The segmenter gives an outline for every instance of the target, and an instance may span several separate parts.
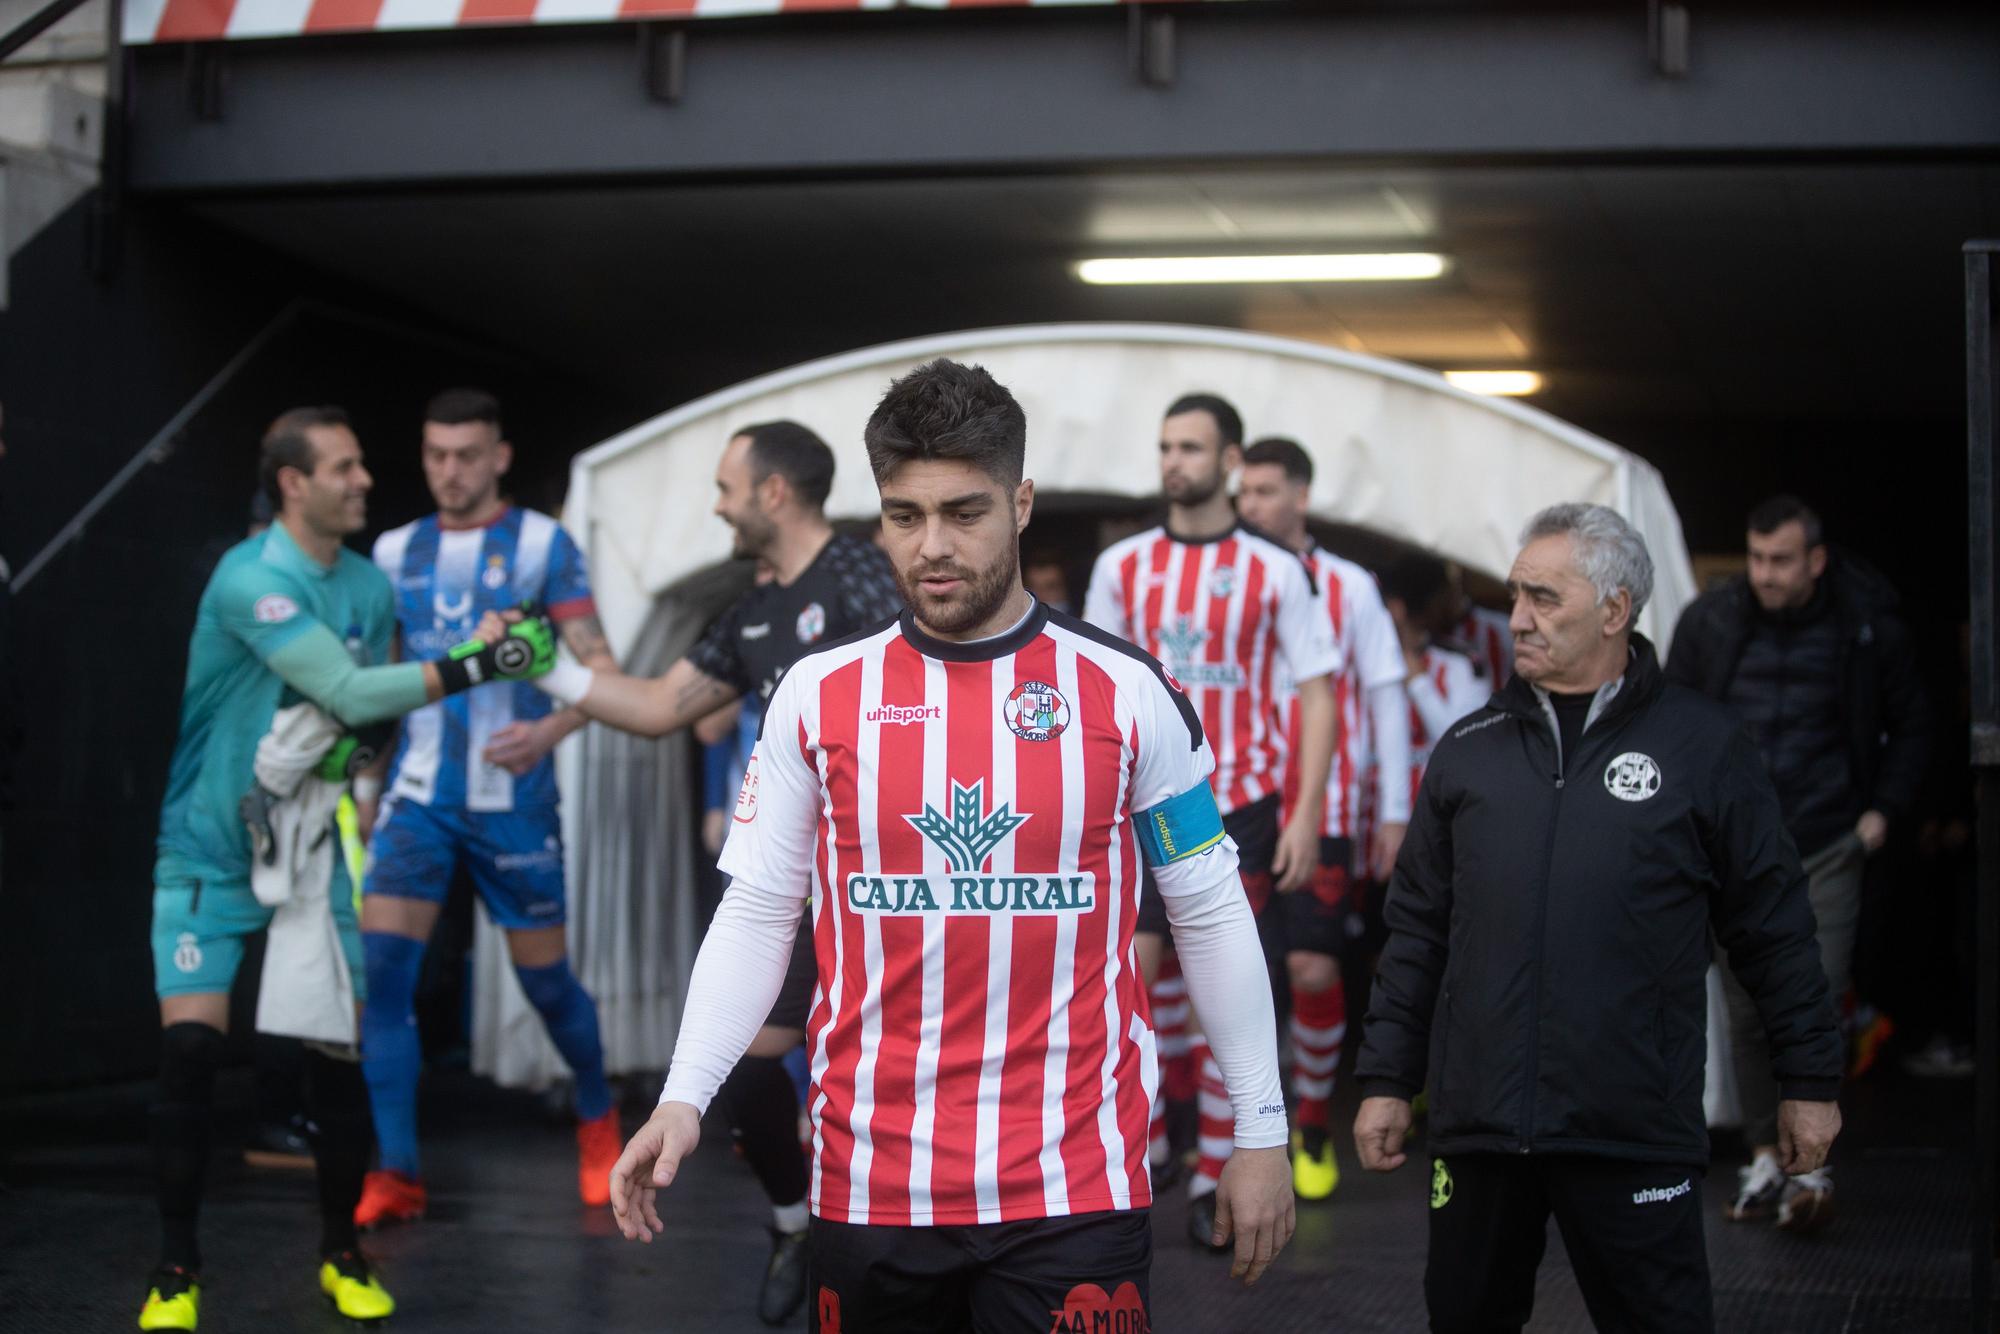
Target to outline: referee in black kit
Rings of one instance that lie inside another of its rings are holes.
[[[1726,709],[1663,678],[1654,649],[1632,626],[1652,587],[1652,565],[1641,537],[1613,511],[1594,505],[1556,505],[1531,521],[1509,579],[1517,673],[1483,710],[1459,721],[1436,746],[1386,901],[1388,929],[1356,1075],[1365,1096],[1354,1129],[1363,1166],[1386,1172],[1402,1164],[1412,1097],[1429,1083],[1432,1170],[1426,1300],[1436,1334],[1520,1330],[1530,1316],[1548,1216],[1555,1216],[1593,1321],[1600,1330],[1699,1332],[1714,1328],[1699,1197],[1709,1152],[1702,1103],[1710,930],[1760,1009],[1782,1098],[1778,1134],[1786,1172],[1820,1167],[1841,1123],[1836,1100],[1844,1056],[1817,951],[1805,876],[1755,748]]]

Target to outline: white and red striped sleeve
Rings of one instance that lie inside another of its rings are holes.
[[[1274,627],[1278,648],[1295,689],[1296,685],[1343,669],[1343,655],[1333,636],[1331,621],[1301,561],[1288,558],[1270,561],[1266,568],[1273,587]]]
[[[1118,543],[1101,553],[1094,564],[1087,590],[1082,615],[1085,621],[1128,642],[1138,642],[1126,597],[1120,565],[1129,555],[1126,543]]]

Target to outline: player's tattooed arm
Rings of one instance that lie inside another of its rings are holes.
[[[633,677],[614,670],[589,671],[587,688],[576,699],[575,707],[590,718],[642,736],[661,736],[690,726],[718,708],[740,697],[742,690],[709,674],[686,659],[681,659],[662,676],[651,678]]]
[[[558,628],[564,644],[578,661],[593,670],[616,669],[616,664],[601,622],[595,614],[585,614],[560,621]]]

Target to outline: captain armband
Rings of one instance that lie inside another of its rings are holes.
[[[1135,815],[1134,822],[1143,854],[1148,864],[1154,867],[1163,867],[1201,854],[1219,845],[1225,836],[1222,817],[1210,787],[1205,782]]]

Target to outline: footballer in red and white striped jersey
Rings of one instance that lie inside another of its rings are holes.
[[[1432,644],[1421,650],[1421,672],[1409,680],[1411,744],[1408,789],[1410,800],[1414,803],[1429,756],[1437,741],[1453,723],[1483,707],[1492,693],[1470,657],[1462,652]]]
[[[1213,785],[1220,808],[1227,813],[1282,791],[1287,751],[1280,705],[1281,684],[1330,674],[1342,667],[1341,655],[1306,570],[1295,555],[1240,524],[1211,539],[1189,541],[1159,526],[1117,543],[1098,556],[1087,594],[1084,619],[1158,657],[1193,700],[1217,757]]]
[[[1357,840],[1370,799],[1368,778],[1376,746],[1368,692],[1382,686],[1402,683],[1405,667],[1394,623],[1382,601],[1374,576],[1367,569],[1314,545],[1299,557],[1312,577],[1343,665],[1333,680],[1337,719],[1335,750],[1329,775],[1323,835],[1330,838]],[[1287,817],[1297,797],[1297,699],[1287,680],[1281,699],[1288,758],[1284,807]],[[1406,822],[1409,808],[1391,805],[1381,818]]]
[[[774,696],[720,868],[752,885],[788,884],[810,865],[819,981],[810,1020],[813,1214],[828,1222],[915,1225],[985,1224],[1147,1206],[1147,1120],[1156,1078],[1152,1035],[1132,948],[1143,859],[1134,815],[1202,785],[1213,764],[1192,707],[1149,659],[1089,626],[1037,604],[1022,624],[995,639],[953,643],[927,636],[910,616],[809,655],[793,666]],[[1236,858],[1217,824],[1213,857]]]
[[[1470,603],[1463,616],[1448,636],[1469,648],[1474,662],[1483,670],[1489,688],[1496,690],[1506,684],[1513,674],[1513,641],[1507,614]]]

